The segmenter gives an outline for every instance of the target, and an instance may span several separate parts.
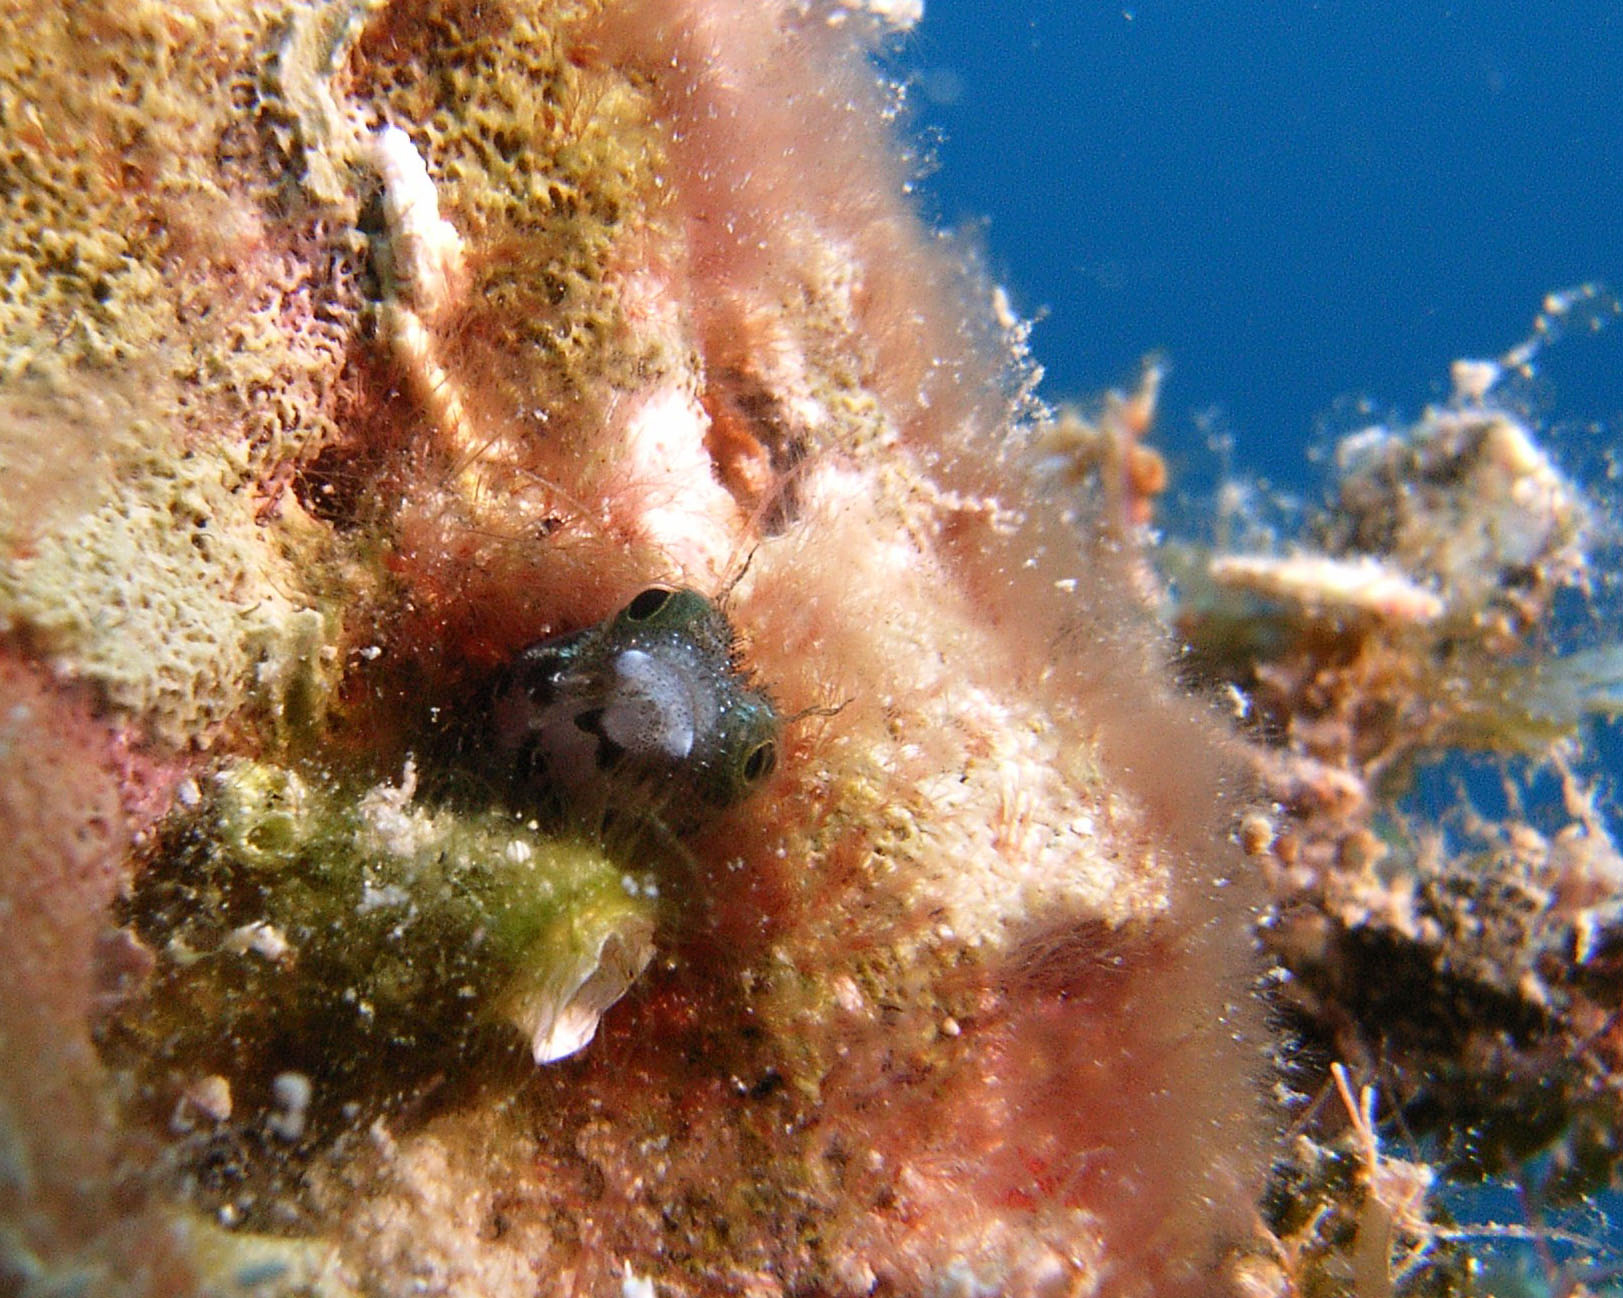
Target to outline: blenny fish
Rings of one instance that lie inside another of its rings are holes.
[[[593,824],[609,819],[655,820],[677,833],[691,830],[713,812],[737,803],[761,784],[775,768],[780,717],[771,699],[739,668],[734,630],[715,602],[695,590],[656,586],[645,589],[605,622],[531,644],[517,654],[498,679],[491,693],[490,720],[499,763],[511,776],[515,798],[547,814]]]

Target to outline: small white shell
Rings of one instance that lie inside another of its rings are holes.
[[[603,1014],[618,1001],[651,961],[654,951],[652,920],[642,912],[627,908],[594,913],[590,910],[571,916],[571,931],[558,942],[548,941],[545,965],[508,992],[505,1016],[529,1038],[535,1063],[547,1064],[574,1054],[591,1041]]]

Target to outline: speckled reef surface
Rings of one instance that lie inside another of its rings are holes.
[[[913,18],[907,6],[704,0],[399,3],[7,5],[0,79],[0,814],[10,855],[0,878],[0,1292],[533,1295],[1473,1293],[1484,1275],[1432,1190],[1434,1177],[1538,1172],[1535,1209],[1581,1199],[1615,1176],[1619,1084],[1617,856],[1584,782],[1575,738],[1586,715],[1618,707],[1620,667],[1604,636],[1568,653],[1544,645],[1560,597],[1589,590],[1600,513],[1496,391],[1524,356],[1461,370],[1454,402],[1344,446],[1332,503],[1293,550],[1161,542],[1151,530],[1165,469],[1147,445],[1157,374],[1088,415],[1042,409],[1022,328],[961,248],[917,223],[867,46]],[[1400,794],[1417,763],[1459,748],[1523,755],[1566,780],[1566,822],[1543,833],[1513,814],[1446,828],[1404,818]],[[1395,1114],[1430,1140],[1428,1162],[1390,1147]],[[1583,1283],[1564,1253],[1550,1287]],[[1552,304],[1603,313],[1596,292]]]

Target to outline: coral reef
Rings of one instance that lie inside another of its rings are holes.
[[[107,1292],[782,1293],[1207,1294],[1251,1232],[1268,1159],[1267,1034],[1254,986],[1254,891],[1225,832],[1240,767],[1216,721],[1172,686],[1119,529],[1054,491],[1028,396],[1036,373],[961,252],[916,224],[863,42],[909,21],[909,5],[720,4],[710,0],[334,3],[13,7],[0,72],[4,383],[0,396],[0,615],[8,698],[6,829],[21,862],[0,884],[25,982],[0,1014],[6,1049],[6,1284],[94,1283]],[[644,643],[620,626],[658,586],[718,611]],[[557,687],[604,703],[564,717],[533,692]],[[545,770],[589,750],[604,779]],[[610,777],[629,749],[639,779]]]
[[[1189,674],[1235,691],[1262,787],[1274,803],[1245,818],[1240,838],[1268,878],[1273,899],[1260,932],[1278,964],[1280,999],[1303,1037],[1289,1059],[1296,1084],[1325,1093],[1325,1061],[1343,1059],[1368,1081],[1356,1102],[1344,1072],[1334,1075],[1351,1123],[1300,1135],[1272,1215],[1298,1288],[1332,1293],[1358,1275],[1355,1292],[1474,1292],[1463,1231],[1434,1220],[1433,1179],[1507,1177],[1521,1183],[1531,1237],[1544,1238],[1541,1214],[1617,1182],[1622,1158],[1623,1062],[1618,1034],[1623,863],[1584,767],[1582,731],[1587,717],[1617,715],[1615,623],[1577,611],[1601,600],[1599,554],[1608,543],[1597,504],[1551,460],[1504,379],[1533,361],[1532,341],[1498,361],[1457,364],[1455,396],[1406,427],[1369,426],[1338,443],[1329,503],[1291,553],[1173,550],[1176,619],[1190,646]],[[1487,753],[1503,764],[1488,790],[1461,787],[1450,814],[1420,813],[1407,796],[1424,769],[1458,754]],[[1425,1142],[1432,1167],[1379,1155],[1373,1103],[1378,1087],[1389,1125]],[[1616,315],[1618,303],[1596,285],[1553,296],[1533,340],[1551,334],[1550,311]],[[1382,1196],[1373,1169],[1410,1168],[1406,1191]],[[1389,1208],[1384,1226],[1358,1225],[1359,1203]],[[1547,1288],[1574,1293],[1579,1273],[1552,1271]],[[1328,1184],[1360,1164],[1371,1171],[1337,1191]],[[1601,1244],[1580,1239],[1589,1254],[1607,1260]]]
[[[1619,697],[1614,646],[1547,654],[1535,640],[1591,569],[1595,511],[1476,368],[1452,404],[1345,444],[1336,502],[1297,553],[1213,553],[1144,543],[1167,468],[1147,443],[1160,379],[1044,425],[1023,329],[958,248],[917,224],[864,44],[916,17],[909,3],[703,0],[418,0],[49,6],[16,2],[0,71],[0,823],[14,862],[0,877],[0,930],[15,973],[0,1015],[0,1291],[142,1293],[1176,1295],[1467,1290],[1469,1275],[1431,1193],[1433,1169],[1391,1151],[1376,1097],[1395,1103],[1454,1171],[1496,1171],[1553,1150],[1547,1195],[1578,1194],[1616,1172],[1617,854],[1575,774],[1566,825],[1542,836],[1512,815],[1478,825],[1475,856],[1401,818],[1400,791],[1429,754],[1465,747],[1541,755]],[[1332,1097],[1285,1141],[1257,933],[1302,1041],[1282,1076]],[[1182,674],[1249,710],[1239,736],[1173,676],[1161,609],[1191,647]]]
[[[266,17],[206,15],[154,6],[64,13],[18,5],[5,16],[10,34],[0,84],[6,135],[0,219],[0,337],[5,338],[7,491],[0,520],[0,626],[62,674],[85,681],[167,743],[208,742],[228,716],[255,700],[274,713],[292,693],[320,692],[331,634],[319,585],[326,567],[305,548],[321,541],[281,492],[289,467],[331,433],[332,398],[361,301],[356,239],[330,229],[314,210],[290,219],[277,214],[283,179],[265,166],[271,131],[259,87],[258,58]],[[208,53],[181,60],[175,50],[197,45]],[[267,513],[280,514],[273,535],[262,526]]]

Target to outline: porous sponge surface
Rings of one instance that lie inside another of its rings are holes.
[[[527,16],[474,5],[343,3],[320,5],[6,5],[0,78],[0,471],[9,486],[0,507],[0,630],[169,745],[206,744],[249,703],[277,712],[306,665],[333,660],[341,630],[321,549],[331,530],[302,513],[288,488],[301,468],[353,428],[388,428],[375,407],[392,399],[357,368],[387,363],[373,304],[392,297],[389,251],[368,239],[368,213],[379,189],[365,143],[384,124],[402,125],[427,162],[449,220],[479,253],[469,266],[468,310],[443,322],[444,364],[497,428],[549,415],[549,436],[595,424],[565,414],[663,371],[692,367],[662,333],[627,327],[619,280],[660,238],[660,151],[645,94],[571,45],[594,5],[545,6]]]
[[[324,433],[318,402],[299,401],[330,379],[361,304],[353,286],[361,246],[314,207],[299,208],[285,166],[283,111],[266,72],[281,15],[278,6],[8,5],[8,38],[0,62],[0,345],[3,377],[70,380],[134,365],[157,416],[197,429],[230,416],[246,422],[247,441],[266,458]]]
[[[647,95],[620,71],[596,65],[580,33],[600,4],[558,3],[500,12],[479,4],[394,4],[370,22],[339,85],[373,119],[405,128],[437,183],[442,212],[480,253],[473,261],[468,297],[477,314],[478,380],[488,399],[526,412],[538,403],[569,401],[592,379],[644,380],[660,359],[653,343],[635,343],[625,320],[620,275],[671,232],[661,227],[663,149]]]
[[[277,145],[280,111],[263,73],[282,14],[277,7],[133,5],[7,6],[0,70],[0,466],[8,487],[0,504],[0,627],[171,745],[208,740],[217,725],[309,653],[329,620],[286,552],[312,539],[307,520],[279,496],[290,467],[330,438],[340,374],[360,316],[364,242],[291,190]]]
[[[277,714],[302,688],[293,677],[321,675],[326,619],[302,589],[288,527],[261,528],[239,459],[162,452],[162,431],[139,424],[101,431],[132,440],[120,473],[108,474],[90,507],[67,513],[43,529],[21,555],[11,546],[0,566],[0,625],[20,635],[64,674],[93,682],[112,706],[145,719],[157,738],[177,746],[206,738],[251,692]],[[14,533],[23,501],[8,510]]]

